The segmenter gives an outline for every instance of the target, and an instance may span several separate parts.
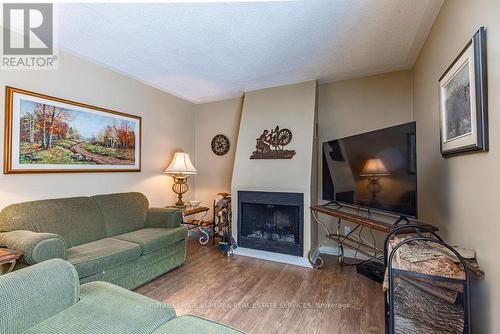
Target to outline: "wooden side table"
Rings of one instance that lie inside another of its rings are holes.
[[[9,273],[13,270],[17,262],[17,260],[23,256],[23,253],[15,251],[5,248],[0,248],[0,266],[4,265],[5,264],[10,264],[10,265],[9,269],[3,274]]]
[[[204,221],[208,213],[209,209],[210,208],[202,206],[194,207],[187,207],[181,208],[173,206],[168,206],[171,208],[176,208],[182,211],[183,217],[183,225],[187,225],[189,231],[193,229],[198,229],[202,235],[199,239],[200,244],[204,245],[209,242],[210,236],[207,230],[209,227],[214,225],[213,222],[208,222]],[[201,217],[198,219],[184,219],[187,217],[196,215],[197,214],[201,214]]]

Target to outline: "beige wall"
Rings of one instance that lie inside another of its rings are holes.
[[[322,146],[323,142],[399,124],[412,121],[412,76],[410,71],[400,71],[386,74],[319,85],[318,134],[318,161],[321,162]],[[324,229],[320,228],[318,232],[318,243],[325,246],[336,247],[336,243],[326,238]],[[319,199],[322,204],[321,184],[322,180],[321,163],[319,163],[318,179]],[[329,223],[327,225],[333,232],[336,225],[333,220],[329,220],[322,216],[322,220]],[[377,246],[382,246],[384,236],[378,233],[377,238]]]
[[[304,193],[304,207],[308,208],[311,203],[314,128],[315,120],[316,98],[317,85],[316,80],[297,84],[271,88],[249,92],[245,94],[238,137],[231,189],[233,197],[233,237],[237,237],[236,223],[237,219],[237,191],[268,191]],[[296,155],[291,159],[249,159],[256,146],[256,138],[261,135],[264,129],[271,129],[278,126],[292,130],[293,138],[290,144],[285,147],[289,150],[296,150]],[[311,245],[310,213],[304,209],[304,253],[306,255]]]
[[[174,202],[174,197],[170,188],[172,182],[170,177],[161,173],[176,150],[184,150],[194,156],[195,142],[195,116],[194,105],[190,103],[99,66],[60,51],[59,56],[60,61],[58,70],[44,70],[0,71],[0,100],[4,101],[5,86],[7,85],[81,102],[123,112],[141,116],[143,123],[142,173],[101,173],[0,175],[0,208],[12,203],[37,199],[97,194],[128,191],[140,191],[146,193],[152,205],[164,205]],[[4,120],[1,116],[0,128],[3,133]],[[0,144],[3,148],[3,134]]]
[[[231,192],[231,180],[239,126],[242,104],[242,98],[238,98],[224,101],[196,105],[196,167],[198,171],[196,178],[196,191],[195,196],[197,200],[202,200],[205,206],[212,207],[213,201],[218,192]],[[229,138],[230,144],[230,149],[228,153],[222,156],[218,156],[213,153],[211,149],[211,141],[216,134],[223,134]],[[212,218],[212,212],[210,212],[208,217]]]
[[[473,288],[473,325],[475,333],[500,333],[500,269],[498,254],[500,253],[500,225],[498,215],[498,204],[500,200],[500,176],[497,171],[500,165],[500,136],[498,124],[500,123],[500,62],[500,1],[494,0],[487,1],[449,0],[444,5],[418,58],[414,71],[414,112],[419,133],[417,137],[419,181],[419,209],[423,220],[439,225],[446,240],[452,243],[476,249],[479,263],[486,273],[485,279]],[[487,61],[488,71],[490,152],[466,155],[445,159],[441,157],[439,145],[439,130],[438,79],[481,25],[487,28]]]
[[[411,121],[412,117],[412,77],[410,71],[399,71],[385,74],[319,85],[319,101],[318,134],[320,143],[326,141],[344,137]]]
[[[401,71],[376,76],[319,85],[318,98],[318,141],[319,145],[324,141],[330,140],[402,123],[412,121],[412,76],[410,71]],[[241,112],[241,102],[238,98],[220,102],[196,105],[197,113],[196,119],[197,129],[197,151],[196,160],[199,173],[196,177],[196,198],[203,201],[210,206],[214,196],[218,191],[229,190],[228,185],[230,184],[237,137]],[[218,133],[223,133],[229,136],[232,145],[229,153],[223,157],[217,157],[211,152],[210,143],[213,136]],[[336,247],[334,243],[326,240],[324,231],[319,229],[318,237],[320,244]],[[250,140],[245,146],[245,154],[249,156],[254,147],[255,136],[249,136]],[[321,193],[321,174],[319,174],[319,190]],[[378,241],[380,245],[384,236],[379,236]],[[317,154],[322,154],[319,146]],[[331,229],[335,226],[330,224]]]

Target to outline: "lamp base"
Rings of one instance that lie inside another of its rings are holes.
[[[178,208],[185,208],[186,206],[184,202],[182,201],[179,202],[178,200],[175,204],[175,207]]]
[[[380,184],[379,183],[379,177],[375,176],[371,176],[368,180],[367,190],[370,192],[372,197],[371,200],[372,203],[376,203],[377,201],[376,197],[378,192],[380,192],[381,188]]]
[[[174,181],[174,183],[172,187],[173,192],[177,194],[178,195],[178,199],[176,203],[175,202],[175,206],[181,208],[185,207],[185,204],[182,199],[184,193],[188,192],[189,187],[187,183],[188,177],[187,175],[179,174],[175,174],[173,175]]]

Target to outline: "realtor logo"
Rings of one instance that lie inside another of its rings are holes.
[[[38,4],[25,3],[19,4],[9,3],[3,5],[3,12],[2,55],[0,64],[2,69],[51,69],[55,68],[57,57],[54,53],[53,42],[54,31],[53,22],[53,5],[48,3]]]

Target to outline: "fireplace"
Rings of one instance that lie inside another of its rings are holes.
[[[279,253],[298,256],[303,256],[303,230],[304,208],[304,195],[300,193],[270,192],[238,191],[238,245],[241,247],[274,252]]]

